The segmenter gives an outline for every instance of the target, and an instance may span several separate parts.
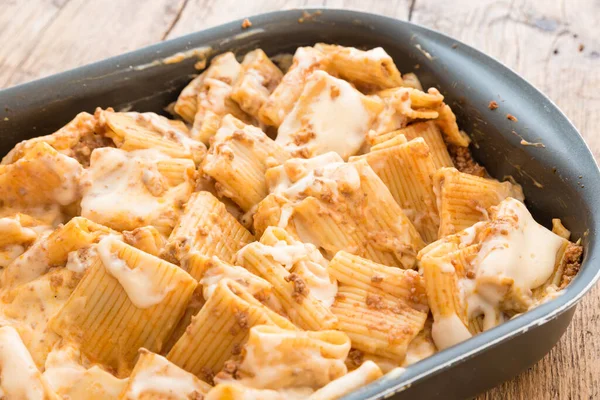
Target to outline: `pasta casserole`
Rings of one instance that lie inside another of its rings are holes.
[[[238,57],[232,53],[220,54],[180,92],[170,118],[150,112],[119,112],[110,108],[81,113],[55,133],[20,142],[3,158],[0,167],[0,397],[8,399],[241,399],[337,399],[389,373],[400,374],[414,363],[490,329],[560,295],[579,270],[583,248],[557,218],[549,230],[533,219],[519,184],[495,179],[471,157],[469,136],[458,127],[456,117],[438,88],[424,88],[415,73],[401,73],[383,48],[366,50],[321,43],[270,59],[260,48]]]

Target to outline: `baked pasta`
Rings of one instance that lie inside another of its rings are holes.
[[[559,295],[578,272],[583,250],[557,218],[550,231],[532,218],[518,183],[494,179],[470,156],[468,135],[459,128],[454,113],[437,88],[425,88],[414,73],[401,73],[383,48],[364,50],[327,44],[298,48],[285,72],[259,48],[239,57],[230,52],[214,57],[211,64],[180,93],[170,118],[152,113],[118,112],[110,108],[80,114],[55,133],[18,143],[0,165],[0,397],[8,399],[274,399],[334,400],[393,371],[397,374],[422,359],[472,337]]]

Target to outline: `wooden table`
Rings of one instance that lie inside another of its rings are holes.
[[[519,73],[554,100],[582,132],[596,157],[600,156],[600,3],[596,0],[472,0],[345,0],[240,0],[2,0],[0,12],[0,87],[6,87],[58,72],[157,42],[262,12],[302,6],[348,8],[368,11],[415,22],[448,34],[493,56]],[[481,399],[587,399],[600,398],[600,288],[596,287],[579,305],[573,322],[559,344],[540,362],[514,379],[482,395]]]

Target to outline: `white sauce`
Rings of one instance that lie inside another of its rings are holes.
[[[83,171],[81,164],[73,158],[61,154],[55,155],[44,153],[40,160],[44,163],[45,168],[50,171],[58,177],[61,185],[53,189],[53,199],[61,205],[68,205],[76,201],[79,195],[79,180]]]
[[[456,314],[436,319],[433,323],[432,330],[432,337],[437,347],[440,351],[471,338],[471,334],[467,328]]]
[[[477,277],[487,276],[492,277],[508,277],[514,279],[514,286],[527,290],[533,289],[541,285],[549,279],[555,268],[557,252],[566,241],[539,224],[535,221],[523,203],[509,197],[500,204],[497,219],[517,217],[517,221],[504,223],[496,228],[496,233],[485,239],[475,262],[478,267]],[[509,233],[505,235],[501,233],[502,228]]]
[[[294,159],[287,161],[283,165],[270,169],[268,184],[271,193],[279,194],[291,200],[298,200],[307,196],[309,190],[315,193],[331,193],[333,202],[337,201],[341,191],[351,192],[359,189],[361,185],[360,176],[354,164],[346,163],[333,151],[307,160],[299,159]]]
[[[137,308],[145,309],[158,304],[163,301],[167,294],[171,291],[171,287],[164,289],[156,287],[150,275],[139,266],[132,269],[112,251],[112,245],[118,240],[112,236],[106,236],[97,244],[97,251],[104,266],[109,274],[117,279],[127,294],[128,297]]]
[[[169,158],[157,150],[139,150],[128,152],[113,148],[101,148],[95,150],[92,154],[90,167],[87,171],[87,183],[85,187],[81,204],[81,215],[94,221],[108,225],[118,225],[117,228],[122,228],[121,224],[126,224],[128,229],[134,229],[140,226],[146,225],[163,212],[172,208],[177,201],[186,201],[188,190],[178,190],[182,185],[189,186],[187,182],[181,184],[174,188],[169,188],[165,179],[149,179],[153,177],[162,177],[157,168],[157,162]]]
[[[277,227],[284,229],[288,226],[290,218],[293,216],[294,208],[291,206],[286,204],[281,208],[281,212]]]
[[[45,391],[41,374],[37,368],[29,352],[23,343],[18,333],[13,327],[5,326],[0,329],[0,387],[5,398],[10,399],[21,399],[32,400],[45,398]]]
[[[200,282],[203,286],[203,296],[205,300],[208,300],[209,298],[216,289],[220,281],[226,278],[231,279],[247,287],[249,292],[254,295],[263,290],[271,288],[271,284],[267,281],[253,274],[244,268],[239,266],[233,266],[223,262],[214,256],[212,261],[216,264],[207,270]]]
[[[1,287],[15,287],[19,284],[29,282],[44,274],[49,269],[49,262],[46,239],[52,232],[46,232],[39,237],[26,251],[19,256],[4,269],[1,278]]]
[[[346,342],[332,342],[309,336],[309,332],[299,331],[290,331],[264,325],[251,328],[248,340],[245,346],[244,357],[239,367],[243,379],[239,381],[245,385],[259,389],[276,389],[309,387],[313,389],[324,385],[347,372],[344,361],[350,349],[350,340],[346,337]],[[320,349],[328,348],[327,354]],[[336,335],[345,335],[340,332]]]
[[[325,71],[315,71],[309,78],[299,100],[280,126],[276,140],[289,151],[293,152],[306,146],[312,156],[335,151],[345,160],[352,155],[356,154],[363,144],[372,121],[372,117],[362,102],[361,94],[347,82],[330,76]],[[294,135],[300,133],[309,128],[315,135],[306,142],[299,145],[294,144]],[[316,96],[310,99],[310,105],[306,103],[306,97],[313,94],[321,84],[323,86]],[[337,94],[332,96],[332,91]]]
[[[162,395],[169,398],[186,398],[194,393],[202,393],[202,388],[196,380],[194,376],[171,363],[165,358],[156,354],[152,354],[152,364],[138,372],[131,380],[124,398],[127,399],[137,399],[144,395],[148,395],[152,394],[158,398]]]
[[[566,240],[548,230],[536,222],[522,202],[510,197],[501,202],[493,220],[481,222],[459,234],[461,247],[475,244],[478,231],[487,235],[481,239],[479,252],[472,263],[474,279],[462,278],[457,281],[461,299],[466,303],[468,320],[483,315],[483,329],[487,330],[503,322],[507,318],[502,310],[509,310],[512,306],[517,310],[528,309],[534,302],[532,290],[545,284],[555,271],[557,254]],[[443,349],[471,337],[470,333],[457,315],[434,320],[432,335],[438,348]]]
[[[96,253],[95,246],[86,249],[82,249],[75,251],[70,252],[65,267],[69,270],[74,272],[80,274],[86,271],[91,265],[95,258]],[[82,255],[85,254],[85,257]]]
[[[93,366],[87,370],[81,363],[81,355],[78,349],[70,344],[54,347],[46,359],[44,377],[54,391],[65,399],[110,398],[117,398],[126,385],[127,379],[118,379],[110,373],[97,366]]]
[[[310,397],[310,400],[323,400],[336,399],[373,381],[381,376],[382,376],[382,370],[372,361],[365,361],[360,367],[333,381],[317,391]]]
[[[328,264],[314,244],[298,242],[293,244],[289,244],[284,241],[278,241],[274,246],[267,246],[261,243],[254,244],[264,254],[269,256],[276,262],[280,264],[289,271],[297,274],[304,282],[309,290],[310,296],[322,302],[324,306],[329,307],[333,304],[338,289],[336,280],[331,278],[327,270]]]
[[[0,236],[14,236],[19,237],[20,242],[25,242],[34,240],[37,236],[37,233],[32,229],[25,227],[21,226],[20,221],[15,218],[0,218]]]

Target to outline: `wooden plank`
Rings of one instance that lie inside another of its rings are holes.
[[[22,65],[35,46],[37,42],[68,0],[57,1],[53,2],[43,1],[12,0],[4,3],[0,9],[0,45],[0,87],[6,87],[14,74],[20,73]]]
[[[448,34],[496,58],[523,76],[553,100],[580,130],[597,158],[600,156],[600,136],[597,131],[600,121],[600,92],[600,29],[598,18],[600,14],[600,3],[592,0],[532,1],[519,0],[510,2],[500,2],[491,0],[442,2],[433,0],[416,0],[412,14],[412,21],[428,26]],[[572,324],[558,345],[541,361],[524,373],[481,396],[480,399],[569,399],[598,398],[600,394],[600,341],[594,339],[599,336],[598,311],[600,304],[600,288],[596,287],[579,305]],[[580,51],[581,43],[585,47]]]
[[[162,40],[184,3],[184,0],[164,0],[124,1],[116,3],[111,0],[71,0],[57,3],[62,6],[51,16],[46,18],[47,22],[35,38],[29,36],[29,32],[38,22],[34,19],[36,14],[32,11],[24,17],[21,26],[11,24],[11,28],[20,32],[19,42],[14,45],[15,59],[20,67],[9,73],[3,71],[0,75],[0,85],[8,86],[59,72],[129,51]],[[46,8],[48,1],[35,1],[21,0],[15,7],[19,8],[27,3],[26,10],[37,7]],[[10,42],[10,32],[2,33],[3,43]],[[2,65],[7,62],[2,56]],[[14,13],[19,14],[18,8]]]
[[[229,0],[201,0],[188,2],[180,19],[167,38],[172,38],[214,26],[237,19],[245,18],[260,13],[300,7],[327,7],[359,10],[382,14],[401,19],[407,19],[411,0],[389,0],[381,1],[373,0],[369,1],[355,0],[260,0],[249,1]]]

